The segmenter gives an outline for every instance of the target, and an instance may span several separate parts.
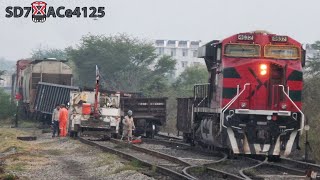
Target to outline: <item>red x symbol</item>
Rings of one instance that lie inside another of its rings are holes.
[[[42,6],[40,4],[33,4],[32,9],[33,7],[34,13],[33,11],[33,15],[37,15],[39,11],[41,14],[41,15],[45,15],[45,12],[44,11],[46,7],[47,6],[43,5]],[[40,8],[37,6],[41,6]]]

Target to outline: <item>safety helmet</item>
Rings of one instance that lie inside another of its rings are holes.
[[[134,113],[130,110],[128,110],[128,115],[131,116],[132,116],[132,113]]]

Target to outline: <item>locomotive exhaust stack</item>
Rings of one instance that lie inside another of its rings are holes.
[[[195,85],[194,92],[194,97],[187,103],[183,99],[178,99],[178,108],[184,107],[189,113],[188,118],[180,119],[181,110],[178,109],[178,122],[177,126],[179,131],[183,131],[186,140],[206,147],[215,146],[230,149],[235,154],[257,154],[273,156],[288,156],[294,146],[298,146],[299,138],[303,131],[304,125],[304,115],[302,111],[301,94],[303,85],[302,74],[302,67],[304,64],[304,51],[300,43],[287,36],[278,35],[265,32],[251,32],[237,34],[220,41],[213,41],[198,49],[198,58],[204,58],[210,75],[208,84]],[[182,126],[183,123],[191,125],[186,126]]]

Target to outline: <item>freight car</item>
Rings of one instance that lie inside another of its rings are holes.
[[[143,135],[147,137],[153,138],[155,134],[159,131],[160,126],[164,125],[166,122],[166,104],[167,98],[165,97],[156,98],[146,97],[122,97],[120,101],[122,120],[128,111],[128,110],[132,110],[133,112],[133,116],[136,128],[134,132],[134,135],[138,136],[139,135]]]
[[[72,87],[73,81],[72,69],[68,66],[64,60],[48,59],[44,59],[42,60],[18,60],[16,66],[16,72],[13,76],[13,82],[12,93],[19,102],[19,107],[22,107],[24,115],[28,118],[36,117],[33,115],[38,115],[46,117],[50,117],[51,113],[49,109],[53,110],[56,103],[66,103],[66,97],[69,98],[69,91],[77,89],[76,87]],[[45,102],[46,107],[43,107]],[[56,97],[55,100],[51,98]],[[55,91],[59,89],[56,93]]]
[[[207,148],[228,148],[232,154],[252,154],[274,156],[288,156],[294,146],[298,148],[299,138],[305,128],[305,117],[302,111],[301,94],[303,83],[302,67],[305,63],[305,51],[300,43],[288,36],[274,34],[262,31],[240,33],[220,41],[214,40],[199,48],[198,53],[198,58],[204,58],[209,74],[208,83],[194,85],[194,96],[190,98],[178,98],[177,128],[184,133],[184,139],[194,144],[203,146]]]

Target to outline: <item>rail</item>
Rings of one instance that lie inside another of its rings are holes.
[[[227,128],[224,124],[224,114],[227,109],[233,104],[246,89],[246,86],[250,85],[250,83],[246,83],[244,86],[243,90],[239,93],[231,100],[221,109],[220,122],[220,132],[222,131],[222,127]]]
[[[253,169],[257,167],[267,163],[268,159],[269,158],[265,157],[264,161],[259,161],[261,162],[253,166],[241,169],[240,171],[239,169],[239,174],[246,179],[250,179],[251,180],[251,178],[245,174],[245,171],[247,171],[251,169]]]
[[[166,167],[159,164],[154,164],[146,160],[140,156],[138,157],[132,155],[132,152],[129,153],[122,151],[118,148],[109,147],[105,145],[100,144],[81,137],[79,137],[79,140],[83,143],[97,147],[103,150],[104,151],[119,155],[120,156],[126,159],[131,160],[136,160],[140,162],[143,165],[150,168],[156,167],[155,170],[159,173],[167,175],[173,178],[174,179],[183,179],[194,180],[194,177],[192,177],[188,176]],[[128,145],[133,149],[137,151],[138,152],[145,153],[161,159],[165,159],[171,162],[176,163],[182,166],[190,166],[189,164],[179,159],[168,155],[153,151],[137,147],[133,145]],[[113,139],[111,143],[122,144],[121,142],[117,142]]]

